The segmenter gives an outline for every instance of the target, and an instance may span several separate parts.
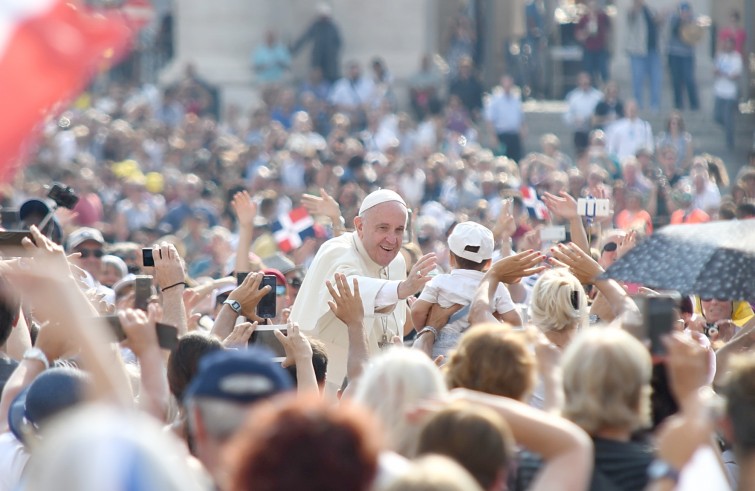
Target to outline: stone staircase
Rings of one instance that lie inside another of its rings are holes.
[[[685,111],[682,113],[687,131],[691,133],[695,142],[696,153],[706,152],[721,157],[726,164],[728,171],[733,180],[741,166],[745,164],[748,152],[754,147],[755,114],[740,114],[737,122],[735,142],[735,148],[731,150],[727,148],[723,129],[714,121],[712,113],[712,101],[704,103],[698,112]],[[574,155],[572,130],[563,121],[562,117],[567,105],[561,101],[528,101],[524,104],[528,131],[524,140],[525,152],[540,150],[539,139],[544,133],[554,133],[561,139],[563,152]],[[657,115],[646,113],[640,116],[650,123],[655,134],[661,131],[665,126],[670,108]]]

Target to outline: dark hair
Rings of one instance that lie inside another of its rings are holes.
[[[0,278],[0,346],[4,345],[8,339],[19,314],[20,305],[18,299],[15,294],[10,285],[5,279]]]
[[[228,445],[225,456],[229,463],[230,491],[283,491],[305,489],[312,491],[327,491],[336,490],[365,491],[370,489],[376,472],[380,446],[376,423],[371,415],[364,410],[349,404],[333,405],[316,397],[307,398],[284,396],[270,401],[258,403],[246,419],[245,423]]]
[[[431,416],[423,428],[418,439],[418,455],[433,453],[448,456],[460,464],[473,476],[483,489],[491,489],[500,475],[501,471],[507,468],[514,452],[515,444],[509,427],[505,420],[490,409],[461,404],[457,404],[446,408]]]
[[[327,352],[324,343],[316,339],[308,338],[313,352],[312,362],[314,369],[317,382],[321,385],[325,382],[327,370],[328,360]],[[298,385],[298,383],[295,364],[287,367],[287,370],[296,384]]]
[[[755,203],[742,203],[737,206],[736,211],[736,218],[741,219],[751,218],[755,217]]]
[[[484,260],[480,263],[464,258],[460,257],[452,252],[449,253],[453,256],[459,269],[463,269],[470,270],[480,271],[484,268],[488,261],[489,260]]]
[[[184,391],[194,377],[197,372],[200,359],[208,353],[223,349],[223,345],[218,339],[199,333],[189,333],[180,338],[177,347],[169,356],[167,370],[167,375],[170,391],[175,396],[179,403],[182,401]]]

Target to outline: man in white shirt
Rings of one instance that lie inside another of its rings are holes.
[[[621,161],[628,157],[633,156],[641,149],[645,149],[650,152],[654,152],[654,140],[652,128],[649,122],[643,120],[638,117],[638,107],[636,101],[630,99],[625,105],[625,117],[615,122],[608,128],[607,135],[607,145],[609,153],[613,155]]]
[[[331,89],[327,100],[334,106],[337,111],[341,111],[349,114],[359,110],[363,110],[369,106],[372,101],[375,86],[370,77],[363,77],[361,68],[357,62],[353,61],[348,64],[345,77],[338,79]]]
[[[524,127],[524,115],[520,92],[515,89],[512,77],[506,75],[501,78],[501,86],[494,91],[484,110],[484,117],[488,124],[490,134],[497,136],[499,147],[502,143],[505,148],[504,152],[506,156],[518,162],[522,155],[521,135]]]
[[[591,85],[591,79],[589,73],[583,72],[578,75],[578,87],[567,94],[566,101],[568,105],[568,109],[564,116],[564,120],[570,127],[574,129],[574,140],[575,148],[578,154],[582,152],[588,146],[589,134],[591,127],[592,116],[597,105],[603,98],[602,92],[598,90]]]
[[[407,276],[405,262],[400,252],[408,213],[404,200],[395,192],[382,189],[369,194],[361,204],[358,216],[354,219],[355,231],[331,239],[320,247],[303,281],[290,315],[292,321],[299,323],[301,329],[325,344],[329,361],[326,388],[332,394],[341,386],[346,374],[349,341],[346,327],[329,308],[330,295],[325,285],[326,280],[333,282],[336,272],[348,276],[350,288],[357,281],[364,310],[364,327],[368,350],[372,355],[390,346],[393,335],[403,337],[407,307],[403,300],[420,290],[430,278],[426,275],[436,267],[436,254],[428,254],[419,259]]]
[[[717,122],[725,128],[727,145],[730,149],[734,147],[734,129],[738,100],[738,82],[743,70],[742,58],[739,52],[734,49],[734,39],[726,37],[722,39],[722,48],[715,58],[715,79],[713,88],[715,97],[714,117]]]

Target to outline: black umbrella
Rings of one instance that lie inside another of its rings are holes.
[[[755,298],[755,219],[736,221],[721,221],[702,224],[676,225],[664,227],[639,244],[608,268],[603,277],[638,283],[660,289],[676,290],[684,294],[694,294],[704,298],[712,298],[732,300],[745,300]]]

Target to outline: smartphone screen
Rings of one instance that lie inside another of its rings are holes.
[[[146,275],[139,275],[135,277],[135,300],[134,302],[135,308],[146,311],[152,291],[152,276]]]
[[[147,267],[151,266],[154,267],[155,263],[154,264],[153,250],[150,248],[143,248],[142,251],[143,266]]]
[[[640,309],[642,316],[643,337],[649,341],[651,354],[655,357],[662,357],[666,355],[666,350],[663,341],[664,336],[668,335],[673,329],[674,322],[678,316],[678,310],[680,302],[680,296],[673,294],[665,294],[656,296],[637,296],[633,298]]]
[[[23,238],[27,237],[33,241],[31,234],[28,230],[24,231],[0,231],[0,253],[5,257],[23,257],[31,255],[24,247],[22,243]]]
[[[156,323],[156,330],[159,346],[164,349],[173,350],[177,347],[178,341],[178,332],[176,327],[166,324],[160,323]],[[103,317],[117,341],[120,342],[126,339],[126,335],[121,325],[119,317],[116,314]]]
[[[286,355],[284,348],[275,336],[274,332],[276,329],[285,334],[287,333],[287,325],[258,325],[249,340],[248,345],[252,345],[263,346],[272,351],[275,357],[285,357]]]
[[[272,275],[265,275],[262,280],[259,288],[261,289],[268,285],[271,287],[269,292],[263,297],[257,306],[257,315],[262,318],[274,318],[276,315],[276,276]]]
[[[248,275],[250,273],[246,272],[238,272],[237,274],[236,272],[237,286],[241,285]],[[275,286],[273,286],[273,289],[275,289]]]

